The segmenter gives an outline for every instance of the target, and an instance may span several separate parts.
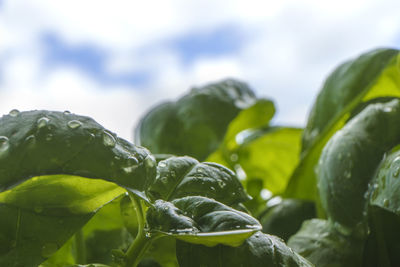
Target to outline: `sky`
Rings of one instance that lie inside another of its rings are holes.
[[[327,75],[339,64],[364,52],[379,47],[400,48],[400,0],[306,1],[211,0],[195,1],[179,0],[147,1],[125,0],[71,0],[67,1],[41,0],[0,0],[0,116],[13,109],[24,110],[44,109],[61,111],[68,110],[74,113],[92,117],[106,128],[131,141],[133,136],[133,129],[140,118],[152,107],[162,102],[175,100],[187,92],[193,86],[200,86],[227,78],[236,78],[248,83],[259,97],[273,99],[278,110],[273,122],[277,125],[304,126],[310,109]]]

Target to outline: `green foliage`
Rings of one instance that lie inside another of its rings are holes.
[[[80,267],[187,266],[397,266],[399,261],[400,196],[400,54],[396,49],[376,49],[342,64],[327,78],[315,102],[305,129],[273,125],[271,120],[276,110],[271,100],[257,98],[246,84],[231,79],[193,89],[176,101],[158,105],[143,117],[135,131],[136,145],[120,138],[90,118],[65,112],[39,111],[19,112],[14,110],[0,118],[0,266]]]

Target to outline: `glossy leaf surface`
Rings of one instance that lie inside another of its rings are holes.
[[[239,247],[232,247],[220,245],[210,248],[205,246],[192,244],[180,241],[177,241],[177,255],[180,266],[185,267],[215,266],[216,267],[230,266],[234,267],[251,266],[263,266],[278,267],[282,266],[293,267],[308,267],[313,265],[296,253],[277,237],[257,232],[249,238]]]
[[[318,198],[315,183],[316,178],[314,170],[324,146],[335,132],[344,126],[351,115],[352,111],[364,103],[373,99],[383,97],[400,97],[400,70],[398,66],[400,59],[397,49],[377,49],[364,54],[357,58],[344,63],[337,68],[327,79],[312,109],[303,137],[303,144],[301,161],[291,177],[286,191],[285,196],[289,198],[298,198],[314,200]]]
[[[349,228],[349,230],[354,229],[365,219],[365,207],[366,201],[364,197],[368,189],[368,184],[373,177],[375,171],[384,155],[384,153],[400,142],[400,103],[399,99],[395,99],[390,102],[382,104],[371,104],[346,124],[344,128],[336,133],[327,144],[323,150],[318,168],[319,187],[321,202],[329,218],[342,225]]]
[[[301,229],[293,236],[288,240],[288,245],[301,255],[307,259],[316,266],[321,267],[354,267],[361,266],[363,249],[364,243],[359,240],[352,239],[337,232],[329,221],[318,219],[313,219],[303,223]]]
[[[214,199],[223,203],[230,205],[245,201],[249,199],[235,173],[219,164],[206,162],[200,164],[196,159],[188,157],[172,157],[159,162],[157,169],[157,175],[155,180],[148,190],[148,194],[153,201],[157,199],[170,200],[192,195],[203,196]]]
[[[197,244],[201,244],[209,246],[214,246],[218,244],[225,244],[231,246],[238,246],[256,231],[260,230],[261,226],[256,219],[245,213],[236,210],[212,199],[198,196],[189,196],[168,202],[161,200],[157,200],[153,207],[149,208],[147,215],[147,220],[151,232],[160,232],[164,234],[173,236],[178,239]]]
[[[67,174],[91,178],[99,178],[113,182],[130,190],[143,197],[144,191],[155,175],[155,160],[146,149],[137,147],[109,132],[90,118],[67,113],[44,111],[31,111],[27,112],[21,112],[15,115],[5,115],[0,120],[0,138],[1,142],[0,157],[0,188],[4,189],[12,187],[34,176],[54,174]]]

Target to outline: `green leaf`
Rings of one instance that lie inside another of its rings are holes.
[[[90,178],[98,178],[113,182],[127,189],[144,198],[144,191],[154,178],[156,165],[154,157],[144,148],[137,147],[122,139],[105,129],[90,118],[67,113],[46,111],[31,111],[6,115],[0,118],[0,138],[1,142],[0,159],[0,190],[3,191],[35,176],[55,174],[67,174]]]
[[[284,199],[278,204],[272,207],[268,207],[265,213],[259,217],[260,222],[263,228],[262,232],[277,236],[281,238],[286,241],[294,234],[300,229],[301,225],[305,220],[310,219],[316,216],[315,206],[313,202],[304,201],[296,199]]]
[[[341,234],[332,226],[332,223],[325,220],[317,219],[314,219],[304,222],[300,230],[288,240],[288,245],[301,255],[318,267],[352,267],[361,266],[364,242]]]
[[[238,115],[240,111],[253,105],[256,99],[254,94],[246,84],[235,80],[226,80],[198,88],[192,88],[189,94],[185,95],[175,102],[164,103],[152,109],[148,114],[144,116],[135,130],[135,143],[146,147],[156,154],[173,154],[181,156],[188,155],[202,161],[212,152],[216,150],[223,139],[228,127],[229,123]]]
[[[151,200],[161,199],[170,201],[174,199],[192,195],[203,196],[214,199],[228,205],[236,204],[245,201],[249,199],[235,173],[221,165],[207,162],[203,163],[199,163],[196,159],[188,157],[172,157],[159,162],[157,169],[157,176],[152,185],[148,189],[147,194]]]
[[[370,185],[369,202],[370,205],[376,206],[391,212],[395,214],[400,215],[400,183],[399,179],[400,173],[400,153],[399,146],[397,146],[384,158],[375,176]]]
[[[319,179],[318,185],[320,194],[321,202],[329,218],[343,227],[339,227],[338,230],[343,230],[350,233],[355,230],[361,233],[367,230],[365,228],[366,202],[365,195],[368,189],[368,185],[385,153],[400,142],[400,99],[395,99],[389,102],[373,104],[368,106],[351,120],[329,140],[322,153],[317,172]]]
[[[263,187],[275,194],[279,194],[283,192],[289,180],[290,176],[298,163],[300,148],[300,141],[302,130],[297,128],[275,127],[264,130],[255,131],[249,134],[240,147],[236,150],[237,158],[237,162],[245,172],[249,179],[261,179],[263,182]]]
[[[332,135],[344,125],[354,109],[363,103],[375,98],[386,97],[400,96],[400,69],[398,66],[400,60],[398,50],[392,49],[377,49],[362,55],[339,66],[327,79],[312,109],[303,137],[303,144],[301,161],[291,177],[285,193],[285,197],[292,198],[300,198],[313,200],[317,198],[314,168],[318,161],[321,152],[323,148]]]
[[[231,246],[239,246],[242,242],[256,231],[261,229],[259,222],[254,218],[247,214],[236,210],[212,199],[198,196],[189,196],[168,202],[161,200],[157,200],[153,206],[148,209],[147,216],[147,221],[150,228],[150,232],[159,233],[172,236],[178,239],[192,243],[210,246],[214,246],[218,244],[225,244]]]
[[[97,210],[110,201],[122,194],[125,190],[112,183],[103,180],[91,179],[65,175],[48,175],[50,176],[35,177],[7,191],[0,193],[0,266],[36,266],[47,258],[51,257],[61,246],[95,214]]]
[[[196,267],[207,266],[224,267],[259,266],[278,267],[282,266],[289,267],[308,267],[313,265],[296,253],[291,250],[282,240],[277,237],[257,232],[246,240],[240,247],[232,247],[220,245],[211,248],[205,246],[192,244],[180,241],[177,241],[177,255],[179,263],[181,267]]]

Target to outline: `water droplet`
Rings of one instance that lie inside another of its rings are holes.
[[[150,237],[152,236],[150,232],[146,232],[145,236],[148,238],[152,238]]]
[[[49,134],[46,135],[45,140],[47,141],[51,141],[53,137],[53,135],[49,133]]]
[[[396,167],[393,173],[393,177],[396,178],[399,176],[400,172],[400,167]]]
[[[390,199],[384,199],[383,202],[384,207],[387,207],[385,208],[389,207],[389,203],[390,205],[389,200]]]
[[[219,179],[218,184],[220,187],[220,188],[224,188],[226,186],[225,182],[224,182],[220,180]]]
[[[37,213],[41,213],[43,211],[43,207],[39,206],[35,206],[37,207],[34,207],[34,211]]]
[[[172,178],[176,178],[176,172],[174,171],[170,171],[170,175]]]
[[[379,190],[377,187],[373,192],[371,198],[373,199],[371,200],[375,200],[378,196],[379,192]]]
[[[82,122],[81,122],[77,120],[72,120],[67,123],[67,124],[69,128],[73,129],[80,128],[78,127],[82,126]]]
[[[230,160],[233,162],[237,162],[238,160],[238,155],[234,153],[235,154],[231,154],[230,156]]]
[[[116,141],[113,135],[105,131],[103,133],[103,144],[108,147],[114,147],[116,145]]]
[[[198,167],[197,170],[197,172],[201,174],[205,174],[205,169],[202,167]]]
[[[382,109],[384,110],[382,111],[386,112],[390,112],[394,109],[390,107],[386,107]]]
[[[212,186],[210,187],[211,191],[215,191],[215,187]]]
[[[58,245],[55,243],[45,243],[42,247],[41,254],[44,258],[48,258],[58,250]]]
[[[166,184],[168,182],[168,178],[166,176],[162,176],[164,177],[160,177],[162,178],[160,179],[162,183]]]
[[[9,113],[10,116],[15,117],[19,115],[20,113],[20,111],[16,109],[12,109]]]
[[[156,166],[156,161],[154,157],[155,156],[150,155],[147,155],[144,161],[145,162],[145,166],[148,168],[152,168]]]
[[[46,117],[43,117],[39,118],[37,122],[37,126],[39,129],[45,127],[48,123],[50,120],[50,119]]]
[[[6,154],[9,150],[9,141],[7,137],[5,136],[0,136],[0,157],[1,157]]]
[[[36,139],[34,135],[29,135],[29,136],[25,138],[25,141],[28,146],[32,146],[36,143]]]
[[[70,111],[66,110],[62,113],[65,115],[70,115],[72,113]]]
[[[259,238],[260,236],[259,232],[258,234],[257,232],[254,236],[256,237],[254,238]]]
[[[158,165],[159,167],[164,168],[167,166],[166,162],[164,161],[160,161]]]

